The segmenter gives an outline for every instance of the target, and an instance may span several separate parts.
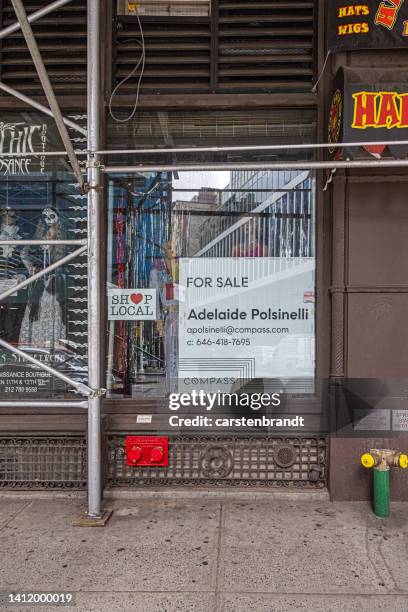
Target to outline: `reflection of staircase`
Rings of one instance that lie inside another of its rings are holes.
[[[282,219],[286,218],[287,225],[285,234],[294,235],[296,228],[296,222],[301,223],[301,216],[309,215],[310,205],[310,192],[304,191],[300,191],[298,195],[302,197],[300,204],[290,200],[289,195],[297,190],[310,188],[310,174],[308,170],[299,174],[285,185],[282,190],[275,192],[272,189],[270,196],[263,202],[254,208],[251,212],[251,216],[244,216],[231,226],[223,231],[213,239],[196,254],[196,257],[232,257],[234,248],[239,241],[240,235],[244,226],[256,215],[268,213],[272,215],[277,213],[282,215]],[[255,222],[258,226],[259,231],[263,229],[262,225],[264,217],[255,218]],[[298,256],[310,256],[312,253],[299,253]],[[311,224],[309,217],[307,225],[309,232]],[[249,193],[252,190],[248,188]]]

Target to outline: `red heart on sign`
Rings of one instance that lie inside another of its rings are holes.
[[[143,294],[139,293],[137,294],[131,294],[130,299],[131,297],[131,301],[135,304],[139,304],[143,299]]]

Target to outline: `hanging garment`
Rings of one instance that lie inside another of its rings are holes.
[[[31,285],[28,294],[28,301],[20,331],[19,344],[42,347],[56,348],[62,340],[66,339],[66,328],[63,318],[62,307],[64,291],[64,281],[61,271],[57,269],[55,273],[47,275],[36,281]],[[59,255],[52,252],[49,246],[43,245],[37,253],[37,259],[31,254],[31,260],[37,265],[41,259],[43,269],[58,259]]]

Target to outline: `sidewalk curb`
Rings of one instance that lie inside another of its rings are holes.
[[[184,488],[170,487],[165,489],[154,488],[150,489],[146,488],[142,489],[114,488],[106,490],[104,494],[104,499],[109,500],[134,499],[146,500],[155,499],[168,500],[181,499],[202,501],[203,500],[255,501],[270,501],[274,500],[299,501],[329,501],[329,494],[327,489],[311,490],[283,490],[274,488],[261,490],[253,489],[230,489],[224,488],[218,489]]]
[[[169,487],[165,489],[161,488],[117,488],[105,489],[103,497],[104,501],[113,500],[155,500],[172,501],[181,499],[195,501],[225,500],[230,501],[273,501],[278,500],[291,502],[296,501],[326,502],[331,500],[327,489],[286,490],[273,488],[269,489],[229,489],[225,488],[219,489]],[[0,491],[0,499],[28,499],[32,500],[39,499],[70,499],[82,501],[86,500],[86,491],[57,491],[49,490],[15,491]]]

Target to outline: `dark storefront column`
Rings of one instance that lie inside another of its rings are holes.
[[[332,252],[332,287],[331,291],[332,319],[331,341],[332,345],[331,374],[332,381],[346,381],[342,390],[336,397],[336,410],[337,426],[342,427],[355,409],[369,410],[375,408],[394,410],[405,409],[408,390],[408,327],[407,323],[408,301],[408,217],[407,200],[408,178],[406,172],[391,169],[385,172],[349,171],[334,178],[331,195],[333,239]],[[350,436],[343,427],[331,441],[330,464],[330,491],[333,500],[367,500],[371,498],[371,475],[360,466],[360,455],[371,448],[388,448],[404,450],[408,447],[408,435],[401,433],[392,435],[392,419],[388,429],[380,436],[377,430],[372,438]],[[361,69],[392,66],[393,70],[401,70],[401,81],[408,72],[408,55],[406,51],[370,51],[336,55],[332,63],[332,77],[341,64]],[[407,474],[401,470],[392,470],[392,500],[408,500]]]
[[[346,271],[344,289],[336,288],[337,283],[333,282],[332,307],[332,376],[341,379],[343,370],[345,379],[353,382],[360,379],[358,395],[339,393],[337,400],[338,426],[355,407],[381,408],[393,410],[406,408],[408,347],[408,327],[406,323],[408,309],[407,262],[408,256],[408,210],[406,204],[407,178],[402,175],[354,176],[347,177],[344,205],[336,199],[338,190],[345,187],[343,178],[337,179],[334,187],[333,210],[333,280],[342,269]],[[358,464],[361,453],[371,448],[392,448],[404,450],[408,444],[407,435],[385,438],[352,438],[341,434],[331,440],[331,495],[334,500],[359,500],[371,498],[371,476]],[[403,470],[393,470],[392,475],[393,499],[407,499],[407,476]],[[342,243],[344,256],[341,262]]]

